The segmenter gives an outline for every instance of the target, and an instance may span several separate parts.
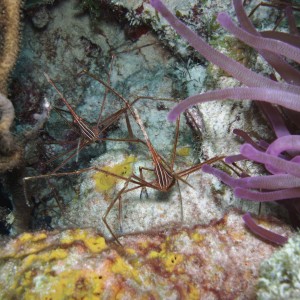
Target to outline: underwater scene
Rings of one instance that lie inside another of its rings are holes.
[[[127,0],[0,0],[0,299],[300,299],[300,122],[300,2],[295,0]]]

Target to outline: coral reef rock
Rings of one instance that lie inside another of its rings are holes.
[[[272,245],[262,242],[245,229],[240,214],[231,212],[220,221],[206,226],[197,226],[192,229],[167,230],[156,232],[130,235],[120,238],[124,247],[118,247],[90,229],[74,229],[63,231],[25,233],[9,241],[4,241],[0,251],[0,299],[169,299],[253,299],[255,295],[255,284],[258,274],[258,269],[262,260],[268,258],[276,248]],[[261,220],[266,225],[287,235],[288,229],[278,229],[278,223]]]

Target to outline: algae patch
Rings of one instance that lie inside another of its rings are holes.
[[[191,148],[189,147],[180,147],[182,148],[178,148],[176,151],[176,154],[180,156],[189,156],[191,151]]]
[[[99,192],[106,192],[113,188],[116,184],[119,179],[118,178],[111,175],[106,174],[100,171],[93,175],[93,177],[95,184],[96,190]],[[103,170],[115,174],[119,176],[126,177],[126,178],[130,176],[132,172],[132,165],[136,160],[137,159],[133,156],[129,156],[124,159],[124,161],[120,163],[113,166],[106,166],[101,169]]]

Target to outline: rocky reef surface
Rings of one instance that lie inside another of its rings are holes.
[[[240,213],[232,212],[219,221],[205,226],[197,226],[190,228],[157,230],[153,232],[144,232],[140,234],[127,235],[121,239],[124,247],[116,247],[114,243],[108,242],[94,229],[72,229],[61,231],[26,233],[2,244],[0,252],[0,299],[7,299],[113,299],[252,299],[256,296],[254,287],[258,276],[258,268],[262,260],[269,257],[274,250],[274,246],[261,241],[245,230]],[[283,227],[277,222],[259,219],[264,225],[285,234],[289,231],[287,227]]]

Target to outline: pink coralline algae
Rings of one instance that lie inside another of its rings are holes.
[[[180,36],[187,40],[190,45],[208,60],[222,69],[246,86],[211,91],[201,94],[191,96],[176,105],[169,113],[168,117],[170,121],[175,121],[180,114],[192,105],[210,101],[231,99],[236,100],[245,100],[250,99],[259,101],[259,105],[269,120],[277,137],[275,141],[269,144],[265,141],[255,142],[243,131],[235,131],[238,135],[246,139],[246,143],[240,147],[240,154],[227,157],[224,161],[231,163],[247,159],[257,163],[263,164],[270,175],[264,176],[251,177],[242,173],[240,178],[236,179],[224,172],[209,166],[204,166],[203,171],[216,176],[234,189],[234,193],[237,197],[258,202],[279,201],[288,208],[293,224],[299,227],[300,221],[300,166],[299,161],[300,135],[291,135],[284,121],[281,111],[283,110],[288,118],[299,130],[300,94],[300,71],[288,62],[285,58],[299,64],[300,60],[299,35],[291,7],[286,3],[285,12],[290,28],[291,33],[266,32],[258,32],[252,24],[245,11],[241,0],[232,0],[240,26],[235,25],[227,13],[220,13],[217,18],[220,25],[236,37],[255,49],[272,67],[281,77],[280,81],[275,81],[275,76],[271,79],[254,72],[236,61],[217,51],[210,46],[186,25],[175,17],[160,0],[151,0],[151,4],[164,17]],[[285,243],[287,239],[263,230],[262,228],[256,227],[249,214],[244,217],[245,222],[249,228],[262,237],[279,244]],[[279,110],[274,104],[282,107]]]
[[[124,247],[118,247],[113,243],[106,243],[103,237],[91,229],[74,229],[62,231],[26,233],[8,241],[3,242],[0,251],[0,299],[153,299],[254,299],[259,267],[262,261],[270,256],[276,248],[271,244],[266,243],[256,238],[244,228],[240,213],[230,212],[221,220],[204,227],[198,226],[193,228],[167,229],[163,231],[129,235],[120,238]],[[286,226],[270,220],[261,219],[257,220],[266,227],[271,228],[284,234],[290,233]]]

